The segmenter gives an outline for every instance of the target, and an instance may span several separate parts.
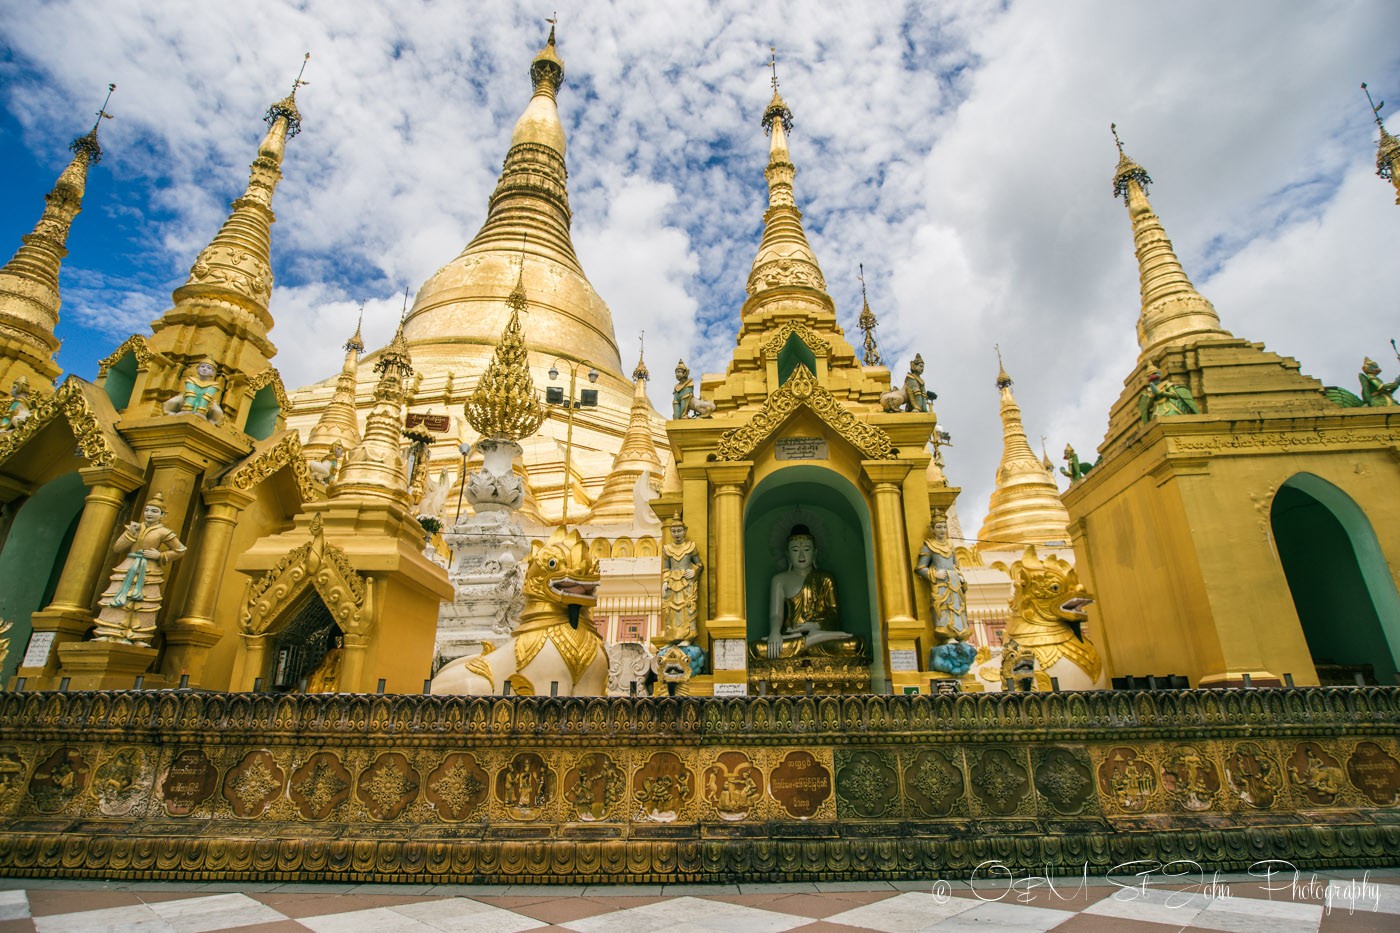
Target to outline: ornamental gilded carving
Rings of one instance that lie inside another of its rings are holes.
[[[299,436],[295,431],[290,431],[274,445],[261,453],[254,455],[228,474],[219,484],[241,490],[249,490],[255,487],[284,467],[290,468],[304,502],[317,498],[317,489],[304,456]]]
[[[313,586],[334,619],[347,634],[364,632],[373,616],[367,580],[353,569],[345,551],[325,540],[321,517],[318,512],[311,524],[312,539],[289,552],[250,587],[240,621],[240,628],[245,635],[261,635],[290,610],[307,586]]]
[[[60,416],[66,419],[73,434],[80,454],[90,467],[110,467],[116,458],[116,451],[111,445],[98,418],[92,409],[74,377],[70,377],[49,397],[40,399],[33,407],[30,415],[17,427],[0,437],[0,464],[7,460],[48,424]]]
[[[771,337],[760,346],[760,353],[766,358],[775,358],[791,336],[795,334],[812,352],[817,358],[830,356],[830,343],[819,335],[804,323],[795,321],[786,323],[776,330]]]
[[[717,459],[724,461],[746,460],[760,444],[775,433],[799,407],[807,407],[841,437],[858,450],[865,459],[895,459],[896,453],[890,437],[880,429],[859,420],[839,402],[831,392],[821,387],[808,368],[798,365],[782,387],[768,397],[763,407],[746,423],[723,434],[716,448]]]

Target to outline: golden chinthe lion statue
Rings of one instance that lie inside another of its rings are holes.
[[[1047,676],[1057,678],[1061,689],[1070,690],[1100,689],[1106,686],[1102,662],[1095,648],[1083,635],[1082,626],[1087,617],[1083,609],[1093,601],[1070,564],[1056,556],[1039,557],[1034,546],[1029,546],[1021,558],[1008,569],[1014,587],[1010,618],[1005,632],[1006,638],[1034,652],[1038,669]]]
[[[609,661],[606,649],[590,618],[600,578],[597,565],[577,531],[556,528],[546,543],[533,542],[522,587],[525,602],[520,619],[506,647],[451,661],[434,676],[430,691],[435,694],[498,695],[509,691],[519,695],[605,696]]]

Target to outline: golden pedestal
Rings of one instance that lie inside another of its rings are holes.
[[[867,694],[871,692],[870,674],[868,661],[858,658],[818,657],[803,656],[771,660],[750,658],[748,672],[750,695],[760,694],[759,682],[767,682],[768,695],[806,695],[809,682],[815,695],[829,695]]]
[[[136,677],[147,673],[157,657],[156,649],[139,645],[116,642],[89,642],[69,642],[58,646],[60,677],[69,677],[69,690],[127,690],[133,688]]]

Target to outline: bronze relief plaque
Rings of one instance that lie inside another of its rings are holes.
[[[277,764],[271,752],[265,749],[260,749],[249,752],[225,774],[222,794],[237,817],[251,819],[261,816],[272,802],[282,794],[286,773]]]
[[[1300,791],[1307,801],[1315,805],[1331,805],[1342,791],[1345,777],[1337,759],[1315,742],[1302,742],[1297,744],[1285,763],[1290,783]]]
[[[384,752],[377,757],[371,765],[361,772],[357,780],[356,797],[364,806],[373,819],[384,821],[395,819],[416,799],[420,785],[419,776],[404,754],[397,752]]]
[[[1051,748],[1035,755],[1034,784],[1041,799],[1049,803],[1055,812],[1062,815],[1078,815],[1096,798],[1093,777],[1088,765],[1066,748]]]
[[[1106,799],[1119,809],[1128,813],[1138,813],[1147,810],[1151,800],[1158,788],[1156,769],[1152,762],[1140,756],[1138,750],[1131,747],[1119,746],[1110,749],[1098,768],[1099,786]]]
[[[94,772],[92,791],[97,800],[100,812],[108,816],[120,816],[128,814],[141,799],[149,788],[152,768],[150,757],[145,749],[135,746],[127,746],[118,749],[101,763]]]
[[[1283,782],[1282,769],[1276,760],[1255,742],[1244,742],[1233,747],[1225,760],[1226,777],[1232,791],[1244,804],[1257,809],[1266,809],[1273,806]]]
[[[28,769],[27,764],[15,747],[6,747],[0,750],[0,810],[7,810],[19,799],[24,789],[26,776]]]
[[[1400,802],[1400,762],[1383,750],[1379,743],[1364,741],[1357,744],[1347,762],[1347,772],[1352,784],[1371,801],[1380,806],[1392,806]]]
[[[87,785],[90,775],[88,762],[81,751],[71,746],[57,748],[36,767],[30,780],[29,792],[36,809],[45,813],[57,813],[69,804]]]
[[[799,819],[809,819],[817,815],[822,805],[832,794],[832,777],[830,771],[808,751],[790,751],[773,770],[769,782],[770,794],[789,816]]]
[[[904,781],[907,795],[924,817],[947,817],[964,794],[965,780],[961,763],[956,757],[952,758],[940,751],[930,749],[919,752],[905,770]]]
[[[582,756],[565,772],[563,798],[569,806],[568,818],[588,822],[603,820],[612,816],[617,805],[622,800],[626,790],[626,777],[614,762],[611,756],[600,752],[591,752]]]
[[[1169,797],[1182,808],[1192,811],[1203,811],[1212,808],[1221,785],[1218,769],[1205,750],[1195,745],[1177,745],[1169,751],[1162,766],[1162,784]]]
[[[839,816],[855,816],[868,819],[888,816],[896,807],[898,800],[898,777],[889,753],[870,750],[859,750],[852,752],[839,752],[836,761],[835,784]]]
[[[310,756],[305,763],[293,773],[289,787],[289,797],[302,817],[307,820],[316,821],[324,820],[349,799],[352,782],[351,775],[334,753],[321,751]]]
[[[1030,776],[1026,767],[1018,761],[1005,749],[993,748],[983,751],[971,768],[971,785],[973,794],[991,814],[1002,816],[1015,814],[1030,792]]]
[[[555,795],[557,778],[540,754],[534,751],[516,754],[498,774],[496,780],[496,792],[497,798],[511,818],[519,820],[533,820],[539,818]]]
[[[171,816],[187,816],[212,795],[217,784],[218,771],[202,749],[185,749],[178,753],[163,774],[159,784],[159,794],[167,814]]]
[[[441,818],[451,822],[465,821],[481,813],[488,794],[489,778],[471,753],[454,752],[446,755],[441,764],[429,774],[425,786],[425,797]]]
[[[633,799],[639,806],[638,818],[658,822],[672,822],[678,818],[683,807],[695,794],[694,775],[674,752],[655,752],[633,775],[632,783]]]
[[[705,769],[702,779],[703,787],[703,798],[721,819],[728,821],[737,821],[746,819],[760,803],[764,790],[764,778],[761,770],[754,765],[746,753],[737,751],[727,751],[719,754],[714,764]]]

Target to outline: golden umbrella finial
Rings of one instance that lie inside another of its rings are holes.
[[[69,147],[75,154],[81,151],[85,153],[89,164],[95,164],[101,160],[102,152],[96,135],[102,119],[112,119],[113,115],[105,110],[116,87],[115,83],[109,83],[106,97],[103,104],[96,114],[96,118],[93,126],[89,133],[74,140]]]

